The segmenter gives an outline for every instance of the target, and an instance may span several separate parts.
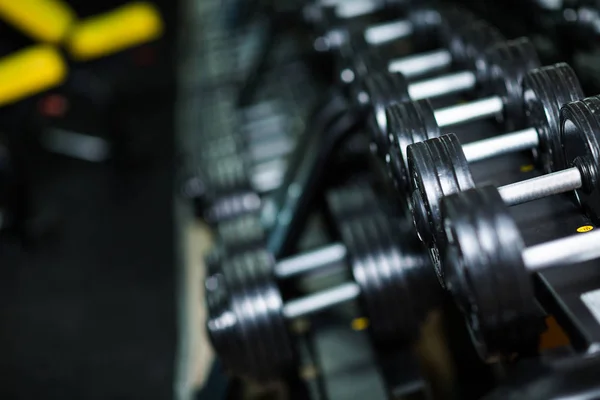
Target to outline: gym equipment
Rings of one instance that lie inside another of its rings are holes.
[[[224,263],[220,272],[206,279],[207,299],[209,311],[207,326],[213,346],[225,364],[236,374],[259,380],[272,380],[285,375],[294,365],[295,350],[287,326],[289,320],[307,316],[358,298],[367,317],[375,340],[384,343],[403,343],[414,338],[423,317],[436,301],[439,287],[431,273],[430,261],[407,222],[393,218],[382,212],[370,214],[345,221],[340,228],[344,244],[335,244],[274,263],[268,251],[258,250],[236,255]],[[284,302],[273,278],[285,279],[333,265],[342,265],[351,269],[354,280],[304,297]]]
[[[597,137],[598,131],[592,126],[578,126],[593,121],[592,111],[599,105],[596,97],[570,103],[564,106],[568,113],[577,110],[575,115],[571,114],[566,121],[568,128],[561,128],[558,122],[558,101],[550,108],[549,98],[543,102],[547,117],[530,115],[534,118],[547,118],[547,126],[539,133],[549,133],[546,138],[540,134],[540,153],[546,152],[546,161],[550,155],[554,161],[546,165],[547,170],[545,175],[499,187],[498,190],[507,205],[516,205],[553,195],[576,190],[582,206],[590,218],[595,221],[600,221],[600,214],[593,201],[587,197],[596,193],[598,161],[596,155],[600,150]],[[414,221],[421,239],[432,249],[439,249],[445,245],[446,239],[440,208],[440,201],[443,196],[471,188],[475,186],[468,165],[468,161],[456,136],[451,134],[410,146],[408,152],[410,173],[415,188],[411,200]],[[554,87],[560,88],[559,76],[553,73],[559,70],[551,68],[539,70],[536,75],[556,78]],[[577,95],[578,89],[573,91],[563,86],[564,93],[554,100],[566,101],[570,95]],[[538,96],[544,92],[535,89],[526,82],[526,92]],[[535,126],[544,126],[542,122],[533,120]],[[572,79],[566,79],[562,83],[571,83]],[[564,64],[563,71],[571,71]],[[549,154],[549,148],[554,149],[554,153]],[[539,110],[540,104],[532,108]]]
[[[485,359],[510,355],[519,343],[536,337],[539,333],[536,324],[531,325],[531,319],[535,312],[536,306],[530,274],[549,268],[565,266],[590,260],[600,257],[600,231],[579,234],[525,248],[523,240],[500,192],[494,186],[483,186],[445,197],[442,202],[445,229],[448,233],[448,244],[445,254],[446,284],[464,314],[473,339],[480,354]]]
[[[485,58],[489,63],[486,68],[490,73],[490,78],[487,84],[487,91],[495,94],[485,98],[457,105],[447,107],[434,111],[428,100],[392,104],[386,110],[387,131],[375,130],[375,142],[388,149],[386,161],[390,173],[401,191],[406,192],[410,190],[408,171],[407,149],[409,145],[440,136],[440,128],[496,116],[501,118],[508,129],[521,129],[525,124],[525,109],[523,105],[524,98],[521,87],[521,82],[528,72],[540,66],[531,43],[525,37],[514,41],[499,44],[489,51]],[[384,131],[390,134],[384,136]]]
[[[433,66],[427,56],[393,61],[386,67],[384,62],[379,60],[377,54],[358,54],[351,52],[349,56],[352,64],[351,68],[343,68],[340,74],[342,80],[346,85],[355,82],[358,101],[364,103],[369,100],[363,93],[362,81],[370,75],[383,72],[398,73],[397,79],[401,82],[396,85],[397,93],[393,94],[401,101],[434,98],[458,94],[476,89],[478,85],[485,85],[488,79],[487,63],[485,59],[486,50],[505,40],[496,29],[483,21],[475,21],[465,27],[452,29],[444,36],[448,38],[447,49],[442,51],[451,55],[451,61],[458,66],[460,70],[440,76],[413,82],[407,81],[412,77],[430,72],[425,66]]]

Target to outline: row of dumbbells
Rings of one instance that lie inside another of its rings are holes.
[[[427,271],[437,270],[441,286],[448,288],[463,310],[482,355],[487,358],[497,354],[506,355],[540,333],[541,329],[529,278],[529,272],[597,257],[597,234],[593,232],[525,249],[515,224],[505,207],[569,190],[591,219],[596,221],[599,122],[596,118],[600,99],[585,99],[574,74],[565,63],[542,68],[526,39],[504,42],[494,29],[477,20],[465,24],[467,13],[461,13],[460,26],[445,30],[454,45],[436,51],[466,68],[462,76],[470,78],[470,84],[457,85],[456,73],[432,80],[431,96],[419,95],[405,76],[384,67],[372,57],[361,57],[359,68],[340,70],[341,81],[348,81],[354,113],[365,109],[377,154],[382,158],[401,195],[410,205],[418,236],[410,223],[390,223],[392,216],[379,211],[338,224],[343,243],[277,261],[263,249],[226,255],[217,266],[213,263],[207,283],[210,316],[208,324],[214,345],[228,366],[236,373],[261,379],[272,379],[290,366],[294,351],[285,322],[359,297],[377,340],[410,340],[429,303],[413,293],[425,294],[435,303],[436,290]],[[499,188],[484,186],[476,189],[467,163],[530,148],[547,175]],[[283,302],[275,281],[341,262],[350,266],[355,281],[307,297]],[[462,146],[455,135],[442,135],[441,128],[496,116],[514,132]],[[434,110],[427,98],[462,93],[468,90],[485,95],[471,102]],[[419,63],[433,52],[394,62],[399,65],[406,61],[416,73]],[[440,13],[442,25],[449,28],[451,19]],[[428,246],[419,245],[417,237]]]

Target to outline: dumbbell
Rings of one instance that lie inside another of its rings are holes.
[[[507,206],[520,204],[556,194],[573,191],[583,209],[592,220],[600,222],[600,210],[598,201],[600,157],[600,126],[594,114],[600,112],[600,100],[597,96],[565,104],[561,111],[561,123],[557,123],[556,115],[547,121],[557,125],[547,132],[551,134],[543,140],[550,140],[540,149],[549,148],[548,144],[552,144],[555,150],[553,163],[549,167],[560,169],[542,176],[499,187],[498,191]],[[455,135],[445,135],[437,139],[409,146],[409,164],[415,188],[412,198],[413,217],[420,237],[433,251],[442,252],[447,242],[446,232],[441,215],[441,197],[475,187],[468,167],[467,160]],[[556,77],[552,69],[540,70],[537,76]],[[444,278],[443,265],[435,263],[442,282]],[[526,93],[531,93],[533,83],[529,80],[525,82]],[[559,88],[561,82],[557,79],[555,83]],[[557,154],[562,147],[561,155]],[[550,114],[550,109],[544,110]]]
[[[355,92],[350,94],[360,102],[365,103],[368,99],[363,92],[363,80],[370,75],[385,72],[397,73],[403,76],[398,78],[402,82],[397,87],[396,97],[400,100],[419,100],[427,98],[436,98],[475,90],[478,84],[486,84],[488,71],[486,59],[486,50],[504,41],[502,35],[493,27],[483,21],[474,21],[466,26],[448,28],[449,32],[445,36],[447,40],[447,47],[440,51],[448,55],[449,61],[447,66],[454,62],[461,70],[420,81],[408,82],[408,79],[415,76],[419,73],[428,73],[426,66],[431,66],[433,61],[428,59],[427,54],[408,59],[403,59],[386,63],[374,52],[367,54],[356,54],[350,51],[351,67],[343,68],[340,74],[342,81]]]
[[[579,234],[525,248],[523,240],[501,193],[494,186],[484,186],[447,196],[442,201],[442,211],[445,229],[448,234],[448,245],[445,252],[446,280],[449,289],[464,315],[479,353],[485,359],[493,359],[499,356],[510,356],[520,344],[537,339],[544,326],[535,322],[538,310],[530,275],[554,267],[567,266],[600,257],[600,231]]]
[[[267,233],[261,217],[258,213],[248,213],[235,218],[221,222],[216,225],[215,244],[205,258],[205,263],[208,275],[218,272],[223,259],[237,253],[265,245],[267,238]],[[326,212],[331,218],[333,224],[369,212],[373,209],[378,207],[379,201],[371,186],[360,183],[345,185],[326,194]]]
[[[361,48],[374,47],[395,41],[412,38],[419,43],[428,43],[433,35],[445,39],[439,32],[452,32],[454,29],[446,29],[450,26],[457,28],[462,20],[463,26],[469,21],[475,21],[476,17],[466,9],[455,6],[435,7],[412,7],[404,19],[394,19],[373,24],[366,27],[362,26],[357,28],[344,20],[342,26],[335,26],[336,22],[326,22],[325,34],[315,43],[315,47],[320,50],[339,49],[347,45],[357,46]],[[449,65],[451,60],[438,53],[438,57],[431,57],[430,61],[434,64],[429,69],[443,68]],[[348,10],[354,9],[354,4],[346,3],[335,7],[335,14],[341,13],[347,15]]]
[[[274,263],[271,255],[262,250],[235,255],[222,266],[221,272],[206,279],[208,314],[207,327],[213,346],[225,365],[236,374],[259,380],[272,380],[282,376],[293,367],[295,355],[294,345],[286,324],[291,320],[308,316],[346,302],[358,299],[369,320],[369,325],[374,338],[383,343],[405,343],[416,336],[420,321],[436,300],[439,288],[432,273],[429,260],[406,221],[398,221],[381,212],[346,221],[341,228],[344,244],[335,244]],[[300,275],[326,266],[343,265],[351,269],[354,280],[307,296],[284,302],[273,277],[281,279]]]
[[[402,192],[409,192],[410,186],[406,154],[408,146],[440,135],[440,128],[501,115],[505,126],[509,129],[524,127],[524,112],[521,82],[524,76],[533,69],[539,67],[539,62],[532,45],[527,39],[522,38],[497,45],[486,54],[487,66],[490,76],[487,86],[487,91],[495,95],[465,103],[434,110],[428,100],[397,103],[385,108],[385,129],[371,129],[378,148],[384,147],[388,150],[385,154],[387,167],[396,184]]]

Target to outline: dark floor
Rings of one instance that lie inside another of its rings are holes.
[[[130,399],[167,399],[172,397],[176,341],[176,309],[173,198],[174,188],[173,87],[173,69],[170,61],[161,64],[161,75],[166,87],[147,107],[142,99],[131,106],[128,123],[144,144],[148,157],[134,169],[116,170],[113,165],[93,164],[56,157],[41,158],[35,187],[36,207],[43,217],[59,218],[56,234],[32,247],[23,248],[11,243],[0,248],[0,261],[3,276],[0,280],[0,399]],[[166,45],[158,56],[172,60],[171,41],[176,2],[165,0],[165,17],[170,27]]]

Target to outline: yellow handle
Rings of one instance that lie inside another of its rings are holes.
[[[143,2],[134,2],[116,9],[108,13],[92,17],[75,24],[66,41],[66,47],[74,60],[87,61],[118,52],[125,49],[151,41],[159,37],[163,31],[163,24],[159,12],[153,5]]]
[[[60,54],[56,49],[49,45],[37,45],[17,52],[0,59],[0,106],[15,102],[32,95],[39,93],[57,86],[64,82],[67,74],[67,66]]]
[[[0,17],[33,38],[34,40],[51,43],[58,43],[62,42],[68,33],[76,18],[74,13],[67,4],[59,0],[0,0]]]

